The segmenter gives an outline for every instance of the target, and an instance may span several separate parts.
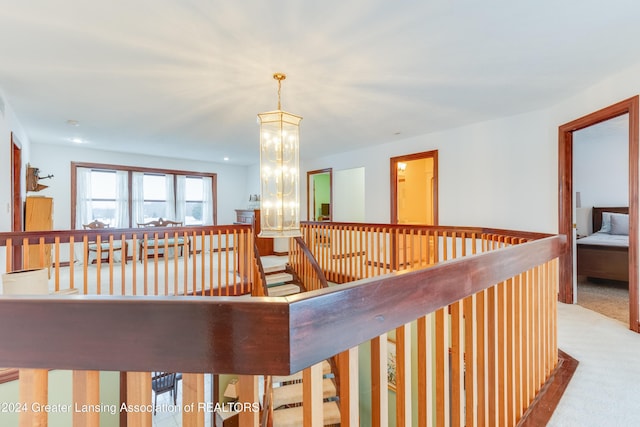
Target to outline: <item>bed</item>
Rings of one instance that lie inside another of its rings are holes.
[[[628,230],[628,207],[594,207],[592,211],[592,221],[594,233],[586,237],[577,239],[577,271],[578,275],[602,279],[624,281],[629,281],[629,268],[628,249],[629,245]]]

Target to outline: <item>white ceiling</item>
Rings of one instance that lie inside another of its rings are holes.
[[[86,147],[221,162],[226,155],[234,165],[258,162],[257,113],[276,109],[277,85],[271,75],[278,70],[288,74],[282,90],[282,109],[304,116],[301,129],[301,158],[315,157],[546,107],[640,60],[635,42],[640,40],[640,1],[543,0],[533,1],[451,1],[326,0],[322,1],[116,0],[103,2],[76,0],[0,0],[0,86],[33,143],[70,144],[69,138],[83,138]],[[69,119],[80,121],[78,128],[66,124]]]

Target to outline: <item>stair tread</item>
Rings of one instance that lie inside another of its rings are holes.
[[[292,381],[301,380],[303,375],[303,370],[288,376],[272,376],[272,383],[278,383]],[[323,376],[324,375],[331,373],[331,367],[330,363],[325,359],[322,363]]]
[[[303,425],[303,407],[294,407],[292,408],[287,408],[274,411],[273,416],[274,418],[273,423],[274,427],[280,427],[299,426]],[[337,401],[332,401],[330,402],[324,402],[323,405],[324,425],[339,424],[341,420],[340,415],[340,409]]]
[[[267,285],[269,285],[291,281],[294,277],[290,274],[285,272],[280,272],[282,273],[277,273],[265,275],[266,281],[267,281]]]
[[[278,408],[281,406],[294,404],[302,402],[303,388],[303,383],[295,383],[273,388],[273,407]],[[333,380],[329,378],[325,378],[323,381],[323,398],[335,397],[337,392],[335,384]]]
[[[263,265],[263,271],[267,274],[275,273],[280,272],[284,272],[286,268],[286,264],[279,264],[275,265],[271,265],[267,266],[268,265]]]
[[[300,292],[299,286],[294,284],[283,284],[285,285],[276,286],[268,288],[268,295],[276,297],[279,296],[285,296],[295,294]]]

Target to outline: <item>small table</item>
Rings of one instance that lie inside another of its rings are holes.
[[[232,411],[228,411],[220,412],[216,411],[216,420],[215,427],[239,427],[239,412]]]

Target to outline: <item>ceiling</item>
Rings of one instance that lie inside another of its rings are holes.
[[[282,86],[282,109],[304,116],[301,127],[301,158],[312,158],[547,107],[640,60],[630,41],[640,40],[640,1],[539,0],[535,2],[497,1],[421,1],[355,0],[293,1],[152,0],[93,2],[78,0],[0,0],[0,87],[33,143],[71,145],[73,137],[82,139],[82,147],[222,162],[244,165],[258,162],[258,128],[255,114],[277,108],[277,85],[271,74],[282,71],[288,75]],[[80,126],[68,125],[68,120],[76,120]]]

